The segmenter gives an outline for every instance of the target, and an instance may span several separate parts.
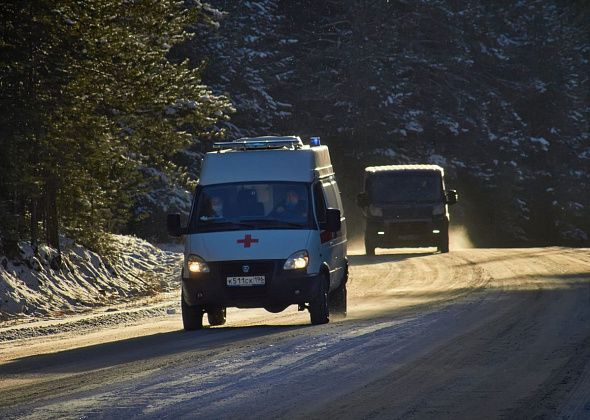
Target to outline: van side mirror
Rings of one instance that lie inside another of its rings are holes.
[[[357,195],[356,202],[359,207],[368,207],[369,203],[369,198],[367,193],[366,192],[362,192]]]
[[[451,205],[456,204],[458,201],[458,195],[456,190],[447,190],[445,194],[446,202],[446,204]]]
[[[170,236],[178,237],[185,233],[185,230],[181,226],[180,214],[167,214],[167,229]]]
[[[341,230],[341,213],[339,209],[331,208],[326,209],[326,230],[329,232],[337,232]]]

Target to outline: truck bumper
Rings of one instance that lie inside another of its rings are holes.
[[[438,220],[421,220],[405,221],[381,219],[373,219],[367,221],[366,237],[377,247],[417,247],[438,246],[443,236],[448,234],[448,222],[446,219]]]

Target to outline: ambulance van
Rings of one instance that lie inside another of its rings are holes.
[[[169,234],[185,237],[185,253],[182,274],[181,308],[184,330],[202,329],[205,312],[210,326],[223,325],[226,320],[226,307],[263,308],[277,314],[295,303],[301,311],[308,308],[312,325],[328,323],[330,314],[345,316],[347,307],[346,285],[348,276],[346,225],[339,191],[327,146],[320,144],[319,138],[312,138],[309,145],[304,145],[298,136],[281,137],[267,136],[255,138],[245,138],[230,142],[215,143],[216,150],[205,155],[187,226],[181,226],[180,214],[170,214],[167,221]]]

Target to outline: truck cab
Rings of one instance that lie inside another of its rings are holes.
[[[184,235],[185,254],[182,276],[181,308],[185,331],[203,327],[203,315],[207,314],[210,326],[225,324],[227,307],[250,308],[264,308],[271,312],[279,312],[296,303],[300,310],[309,309],[312,324],[328,323],[330,314],[346,315],[346,285],[348,274],[346,224],[338,187],[327,147],[319,144],[319,138],[313,138],[312,145],[304,145],[299,137],[292,136],[282,137],[267,136],[255,138],[245,138],[230,142],[215,143],[216,151],[205,154],[187,226],[180,226],[180,215],[168,215],[168,231],[173,236]]]
[[[365,239],[366,255],[375,255],[375,248],[410,247],[436,247],[441,253],[449,252],[449,217],[448,206],[457,203],[457,194],[455,190],[445,190],[444,169],[437,165],[388,165],[367,167],[364,173],[364,191],[357,196],[357,202],[366,220]]]

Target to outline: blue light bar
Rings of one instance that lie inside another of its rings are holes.
[[[321,145],[320,138],[321,137],[310,137],[310,146],[312,147],[316,147]]]

